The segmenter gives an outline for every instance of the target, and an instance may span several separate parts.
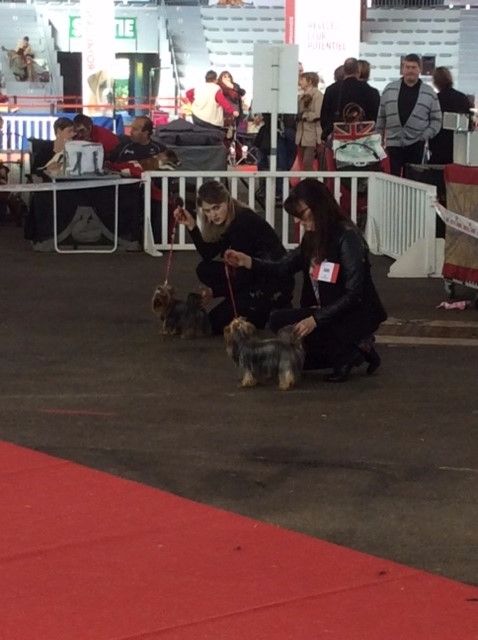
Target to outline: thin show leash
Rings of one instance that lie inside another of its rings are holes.
[[[233,310],[234,316],[234,318],[238,318],[238,316],[236,304],[233,290],[229,267],[227,263],[225,262],[224,264],[227,283],[228,285],[230,299]]]
[[[177,225],[177,221],[175,221],[171,232],[170,239],[170,246],[168,256],[167,264],[166,268],[164,284],[167,285],[168,283],[170,273],[172,264],[172,260],[174,248],[174,242],[176,231]]]
[[[175,219],[172,229],[170,237],[170,245],[167,262],[165,276],[164,284],[167,285],[168,283],[172,265],[172,261],[174,248],[174,240],[178,223]],[[175,208],[184,207],[184,202],[181,197],[177,197],[175,203]]]

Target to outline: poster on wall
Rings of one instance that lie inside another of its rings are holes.
[[[323,0],[313,3],[308,0],[285,0],[285,37],[286,43],[296,43],[299,47],[299,59],[302,63],[305,71],[317,71],[327,86],[333,81],[333,71],[342,64],[347,57],[359,57],[361,14],[361,0]]]
[[[83,87],[83,104],[87,105],[83,111],[89,115],[111,115],[113,107],[113,79],[112,72],[115,58],[114,51],[115,18],[114,11],[114,0],[81,0],[80,6],[82,33],[82,65]]]

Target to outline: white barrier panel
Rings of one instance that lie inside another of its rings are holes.
[[[412,277],[426,277],[440,274],[440,248],[435,239],[436,218],[434,208],[436,197],[436,187],[375,172],[247,172],[235,171],[213,172],[204,171],[200,175],[196,172],[148,172],[144,174],[145,194],[144,251],[156,257],[169,246],[168,210],[171,206],[170,194],[180,195],[186,203],[187,195],[194,200],[197,189],[205,179],[215,179],[226,180],[233,197],[238,197],[253,209],[258,210],[256,191],[260,184],[265,185],[265,198],[260,204],[266,219],[276,231],[287,249],[295,247],[300,239],[298,227],[283,209],[276,209],[275,188],[282,186],[283,201],[288,196],[290,189],[290,179],[312,177],[326,182],[340,202],[342,180],[347,178],[347,187],[350,192],[350,213],[352,220],[357,221],[359,200],[358,189],[358,179],[367,180],[367,220],[365,235],[372,253],[390,256],[396,260],[390,271],[389,276]],[[162,243],[155,243],[151,225],[151,207],[150,196],[152,179],[160,180],[162,193]],[[173,244],[175,249],[186,250],[195,248],[187,238],[185,231],[182,226],[176,233]]]
[[[365,236],[372,252],[376,254],[384,254],[397,260],[390,270],[389,275],[393,277],[426,277],[438,274],[441,270],[435,235],[436,227],[436,217],[434,206],[437,197],[436,186],[429,185],[384,174],[376,173],[370,177],[368,185],[368,210]]]
[[[297,246],[299,239],[299,227],[284,210],[280,208],[280,214],[276,217],[276,191],[282,187],[282,202],[286,199],[290,191],[290,179],[302,179],[306,177],[314,177],[322,181],[327,180],[337,200],[340,201],[341,179],[348,179],[350,183],[351,219],[357,222],[357,186],[359,178],[368,178],[372,173],[344,172],[279,172],[205,171],[200,174],[192,171],[182,171],[166,172],[157,171],[144,173],[145,195],[144,251],[151,255],[158,256],[170,246],[168,212],[171,208],[172,194],[180,196],[185,202],[194,201],[197,190],[205,180],[215,180],[227,181],[228,187],[233,197],[243,201],[253,210],[263,209],[265,218],[276,231],[287,249]],[[151,223],[151,179],[159,180],[162,194],[161,211],[161,243],[155,243]],[[182,250],[194,249],[194,245],[188,241],[184,227],[180,227],[175,236],[173,244],[175,249]],[[265,186],[263,198],[258,197],[256,192],[259,187]]]
[[[55,139],[53,124],[57,118],[54,116],[42,115],[44,116],[33,116],[27,115],[14,115],[16,116],[2,115],[4,125],[0,137],[1,150],[19,150],[28,148],[28,138],[35,138],[49,140]]]

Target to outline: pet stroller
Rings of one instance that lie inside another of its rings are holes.
[[[334,129],[325,151],[325,163],[328,171],[375,171],[389,173],[390,169],[389,161],[382,146],[380,134],[374,133],[375,122],[370,121],[361,121],[357,122],[334,122]],[[367,178],[357,180],[357,221],[362,230],[365,226],[367,210]],[[341,179],[341,193],[340,206],[346,215],[351,215],[351,178]],[[330,180],[328,186],[333,192],[333,180]],[[347,115],[345,107],[344,112],[344,119]]]

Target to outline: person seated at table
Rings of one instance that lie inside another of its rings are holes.
[[[59,117],[53,124],[55,140],[30,139],[32,149],[31,172],[31,179],[35,182],[51,182],[53,177],[63,172],[63,163],[65,146],[66,142],[72,140],[74,135],[74,127],[71,119],[64,117]],[[45,239],[43,235],[44,229],[39,229],[38,220],[43,218],[44,212],[52,210],[53,202],[51,193],[32,193],[30,204],[25,223],[24,237],[34,242]]]
[[[121,143],[111,154],[108,166],[112,169],[132,177],[140,177],[144,169],[139,162],[158,156],[166,151],[166,146],[151,139],[154,127],[152,120],[146,116],[137,116],[132,123],[129,139]],[[158,185],[153,180],[151,187],[152,210],[151,215],[153,235],[156,242],[161,242],[161,207],[162,193]],[[164,169],[170,169],[175,167],[167,165]]]
[[[152,137],[154,126],[152,120],[146,116],[139,116],[134,119],[131,126],[129,139],[127,139],[118,145],[112,152],[109,159],[111,163],[122,163],[143,160],[157,155],[167,148],[163,145],[153,140]]]
[[[60,117],[54,122],[53,127],[55,136],[55,140],[36,140],[32,141],[32,164],[31,171],[32,175],[44,181],[51,181],[49,174],[60,174],[63,168],[64,151],[66,142],[72,140],[74,136],[74,128],[72,120],[66,117]]]
[[[73,122],[75,133],[74,140],[84,140],[102,144],[106,160],[110,158],[110,154],[117,148],[120,143],[119,137],[111,131],[105,127],[99,126],[94,124],[92,119],[88,116],[83,114],[78,114],[74,117]]]

